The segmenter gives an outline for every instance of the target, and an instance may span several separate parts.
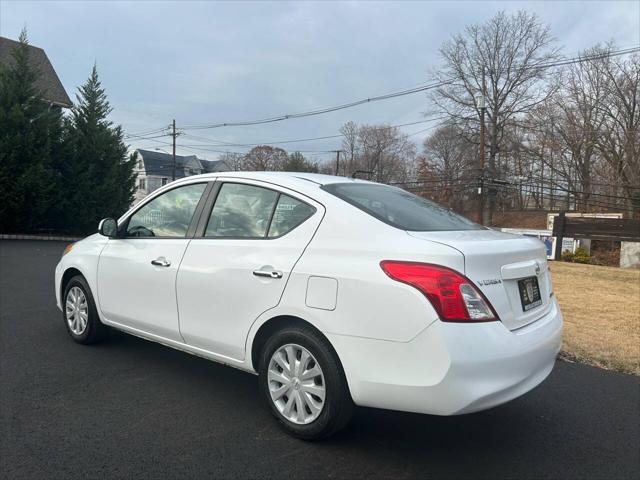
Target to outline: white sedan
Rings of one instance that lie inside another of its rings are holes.
[[[77,342],[87,344],[102,340],[110,327],[259,375],[260,393],[284,429],[301,439],[328,437],[346,424],[355,405],[449,416],[486,409],[518,397],[542,382],[551,373],[561,341],[562,319],[554,294],[543,244],[535,239],[497,232],[478,225],[438,205],[400,189],[370,182],[315,174],[240,172],[193,176],[163,186],[118,219],[103,219],[97,233],[67,247],[55,271],[56,298],[69,334]]]

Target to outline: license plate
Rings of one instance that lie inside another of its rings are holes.
[[[529,277],[518,281],[518,285],[523,312],[528,311],[541,305],[542,303],[540,291],[537,277]]]

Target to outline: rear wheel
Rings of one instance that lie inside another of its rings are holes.
[[[261,354],[259,373],[260,388],[263,397],[283,428],[292,435],[305,440],[313,440],[326,437],[335,433],[347,424],[353,411],[353,404],[339,359],[326,339],[309,327],[291,326],[276,332],[266,343]]]
[[[99,342],[107,336],[107,327],[100,320],[98,316],[94,300],[92,296],[91,291],[85,279],[80,274],[72,278],[66,285],[63,297],[63,319],[68,332],[72,339],[77,342],[83,344],[91,344]]]

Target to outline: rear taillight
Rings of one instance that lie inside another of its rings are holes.
[[[437,265],[409,262],[384,260],[380,264],[382,269],[392,279],[412,286],[424,294],[433,306],[441,320],[451,322],[481,322],[498,320],[497,316],[487,300],[471,281],[461,274],[451,269]]]

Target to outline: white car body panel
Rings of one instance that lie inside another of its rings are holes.
[[[131,238],[109,241],[102,251],[98,265],[98,299],[102,315],[106,321],[134,328],[175,341],[185,341],[180,335],[176,291],[176,280],[179,266],[190,240],[169,238],[163,239]],[[154,266],[150,262],[161,257],[172,263],[168,267]]]
[[[354,402],[358,405],[443,415],[473,412],[503,403],[537,386],[551,371],[561,342],[562,318],[556,302],[542,246],[538,241],[488,230],[445,232],[407,232],[386,224],[320,188],[322,184],[354,181],[344,178],[309,174],[245,172],[203,175],[174,182],[158,190],[120,218],[120,223],[145,203],[178,184],[227,179],[266,186],[302,199],[318,209],[315,214],[285,236],[273,240],[189,239],[108,239],[96,234],[76,243],[72,251],[62,258],[56,269],[56,296],[59,308],[63,274],[76,270],[84,275],[93,291],[101,321],[124,331],[251,372],[257,370],[252,357],[254,341],[261,327],[276,318],[295,317],[308,323],[325,335],[340,358]],[[466,275],[490,301],[501,321],[467,324],[442,322],[426,297],[414,287],[390,279],[380,267],[381,260],[398,260],[442,265]],[[520,310],[516,280],[537,274],[544,303],[527,313]],[[253,277],[252,270],[268,265],[283,272],[281,280]],[[171,268],[159,272],[149,262],[160,255],[172,260]]]
[[[101,251],[108,242],[107,238],[96,233],[85,238],[75,243],[71,254],[64,255],[56,267],[55,272],[55,286],[56,302],[59,309],[62,309],[61,296],[61,286],[63,274],[71,269],[77,270],[84,276],[93,292],[97,292],[97,267]]]
[[[180,322],[180,331],[185,342],[189,345],[242,361],[244,357],[247,333],[252,323],[264,312],[277,306],[295,264],[312,238],[324,214],[324,206],[289,189],[277,188],[268,184],[248,180],[244,183],[260,186],[268,186],[290,196],[301,198],[316,208],[316,212],[303,223],[283,237],[271,239],[258,239],[197,238],[192,240],[182,261],[177,285]],[[253,275],[253,270],[282,271],[282,278],[266,278]],[[229,178],[219,178],[223,182]]]
[[[347,336],[327,335],[339,354],[348,380],[351,394],[356,405],[441,415],[463,414],[486,409],[509,401],[529,391],[545,379],[552,370],[561,341],[562,319],[554,299],[552,309],[544,318],[516,332],[511,332],[500,322],[468,324],[436,322],[410,342],[405,343],[370,340]]]
[[[318,322],[317,328],[324,332],[404,342],[410,340],[439,317],[427,299],[413,287],[392,280],[379,268],[382,260],[409,260],[442,264],[457,270],[463,269],[463,256],[457,251],[447,246],[419,241],[394,228],[377,221],[372,228],[367,213],[357,211],[358,215],[345,216],[333,213],[331,208],[327,206],[327,213],[313,240],[296,266],[281,302],[283,307],[304,305],[308,278],[314,276],[336,278],[338,285],[337,307],[332,311],[314,312]],[[402,305],[402,314],[398,310],[398,305]]]
[[[475,283],[491,303],[505,326],[512,330],[520,328],[544,316],[550,310],[551,282],[547,264],[545,245],[535,238],[521,236],[493,230],[478,231],[446,232],[411,232],[410,234],[418,238],[444,243],[460,251],[464,256],[464,269],[460,270]],[[518,279],[537,275],[541,292],[542,306],[524,313],[520,307],[520,299],[517,284]],[[487,280],[499,280],[501,283],[486,283]],[[540,270],[536,274],[536,266]]]

